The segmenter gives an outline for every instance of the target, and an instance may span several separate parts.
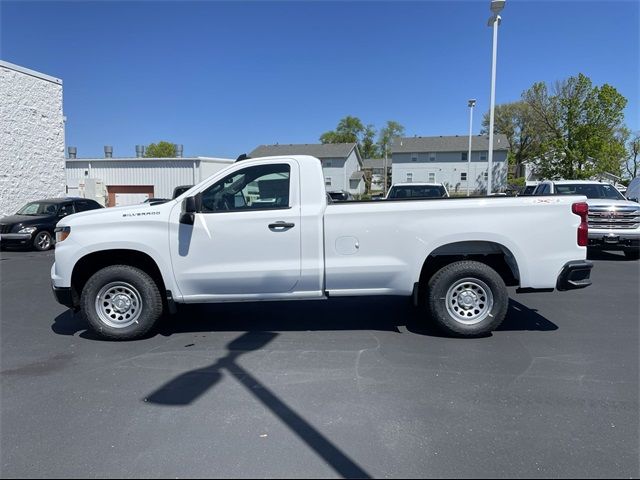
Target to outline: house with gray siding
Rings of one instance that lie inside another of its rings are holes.
[[[253,158],[269,156],[294,155],[309,155],[318,158],[321,162],[325,180],[325,187],[328,192],[339,191],[347,191],[353,194],[365,194],[365,181],[363,169],[363,161],[356,143],[340,143],[338,144],[286,144],[262,145],[254,149],[249,155]]]
[[[486,192],[488,176],[488,153],[489,147],[488,136],[484,135],[473,136],[472,141],[470,166],[468,160],[468,147],[469,137],[464,135],[456,136],[407,137],[397,139],[391,147],[392,159],[392,183],[417,182],[435,182],[444,184],[451,193],[466,193],[468,184],[473,193]],[[493,191],[498,192],[506,189],[508,168],[507,155],[510,147],[506,135],[496,134],[494,138],[494,146],[492,175]]]

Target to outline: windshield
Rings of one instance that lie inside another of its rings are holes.
[[[556,193],[562,195],[583,195],[590,199],[600,199],[625,200],[624,196],[614,187],[610,185],[594,184],[564,184],[560,185],[556,185]]]
[[[434,185],[430,186],[420,185],[408,185],[406,186],[393,186],[389,194],[388,198],[438,198],[446,196],[446,189],[442,186]]]
[[[58,204],[52,203],[36,202],[32,202],[27,204],[23,207],[16,213],[19,215],[27,215],[31,216],[44,215],[56,215],[58,208]]]

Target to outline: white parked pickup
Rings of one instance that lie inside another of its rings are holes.
[[[588,287],[591,263],[586,261],[587,209],[584,196],[463,198],[327,203],[321,161],[306,155],[243,160],[232,165],[172,200],[162,204],[110,208],[72,215],[58,222],[55,261],[51,273],[54,293],[60,303],[79,310],[93,329],[104,338],[129,339],[140,337],[151,329],[164,310],[175,311],[175,303],[224,302],[311,299],[344,296],[385,295],[413,296],[416,305],[426,305],[425,320],[432,319],[446,331],[459,336],[478,336],[490,332],[502,322],[508,306],[507,286],[519,286],[519,292]]]

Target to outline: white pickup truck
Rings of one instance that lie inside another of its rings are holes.
[[[413,296],[415,304],[427,306],[425,314],[448,332],[460,336],[477,336],[489,333],[501,323],[509,306],[506,286],[518,286],[518,292],[564,290],[587,287],[592,264],[586,260],[587,206],[581,196],[474,198],[327,203],[321,161],[305,155],[246,160],[233,164],[168,203],[111,208],[72,215],[57,223],[55,261],[51,271],[54,294],[59,302],[80,312],[97,334],[110,339],[133,339],[148,333],[164,311],[174,312],[177,303],[320,299],[343,296],[388,295]]]
[[[586,180],[566,180],[550,181],[539,182],[533,195],[584,195],[589,208],[588,218],[589,238],[588,246],[593,249],[614,250],[623,251],[626,257],[633,260],[640,260],[640,207],[638,203],[627,200],[614,186],[603,182]]]

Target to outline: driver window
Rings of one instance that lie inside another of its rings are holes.
[[[260,165],[245,168],[229,175],[202,192],[202,203],[201,212],[206,213],[230,211],[245,211],[267,209],[289,208],[290,168],[289,164],[276,164],[274,165]]]

